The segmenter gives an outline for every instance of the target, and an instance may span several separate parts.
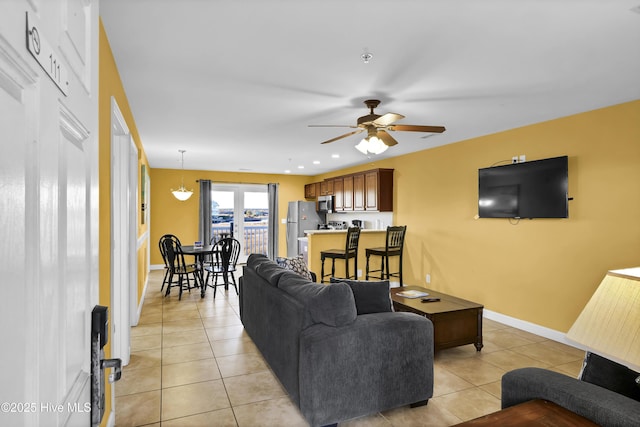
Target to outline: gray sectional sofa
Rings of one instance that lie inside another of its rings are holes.
[[[523,368],[506,373],[502,379],[502,407],[507,408],[534,399],[540,399],[551,401],[604,427],[640,427],[640,388],[636,378],[640,374],[614,362],[594,354],[588,354],[579,380],[557,372],[539,368]]]
[[[326,285],[314,283],[289,270],[282,268],[265,256],[251,254],[240,281],[240,313],[244,327],[283,386],[311,426],[331,425],[346,420],[409,404],[426,404],[433,392],[433,326],[429,320],[415,314],[391,312],[391,303],[380,297],[386,292],[388,299],[388,281],[383,289],[370,282],[343,282]]]

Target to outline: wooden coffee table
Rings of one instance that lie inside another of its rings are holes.
[[[552,402],[541,400],[532,400],[505,409],[500,411],[477,418],[457,425],[457,427],[479,427],[490,426],[513,427],[517,426],[538,427],[536,426],[545,427],[551,426],[558,427],[593,427],[598,425],[589,420],[558,405]]]
[[[397,288],[391,288],[391,295],[395,310],[415,313],[430,319],[434,327],[434,351],[464,345],[473,344],[479,352],[483,346],[482,327],[483,305],[425,288],[414,286],[406,286]],[[408,290],[416,290],[429,293],[429,297],[441,298],[439,302],[421,302],[421,298],[408,298],[402,297],[396,294]]]

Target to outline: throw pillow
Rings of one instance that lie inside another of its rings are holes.
[[[363,281],[335,278],[331,277],[331,283],[347,283],[351,288],[354,295],[357,313],[359,315],[364,314],[384,312],[389,312],[393,311],[393,307],[390,294],[390,285],[388,280],[382,281]]]
[[[277,257],[276,261],[280,266],[286,269],[291,270],[295,272],[301,276],[311,281],[313,281],[311,273],[309,271],[307,266],[304,261],[302,255],[298,255],[297,257],[291,258]]]
[[[640,401],[640,388],[635,381],[639,377],[640,373],[633,371],[625,366],[593,353],[588,353],[583,368],[582,374],[580,378],[583,381],[588,382],[621,394],[635,400]]]

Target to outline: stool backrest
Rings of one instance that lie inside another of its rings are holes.
[[[345,252],[347,253],[352,252],[357,253],[359,241],[360,231],[360,227],[349,227],[347,231],[346,242]]]
[[[386,250],[395,249],[401,249],[403,248],[406,230],[406,226],[387,226],[386,241]]]

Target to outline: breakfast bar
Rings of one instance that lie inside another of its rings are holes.
[[[320,255],[320,251],[331,249],[340,249],[345,247],[346,229],[339,230],[305,230],[306,237],[308,240],[308,265],[310,270],[319,274],[321,266]],[[366,265],[365,252],[365,248],[370,247],[384,246],[385,243],[386,229],[362,229],[360,235],[358,255],[358,268],[362,273],[360,279],[364,280],[364,266]],[[344,275],[343,266],[341,262],[340,265],[336,264],[336,275]]]

